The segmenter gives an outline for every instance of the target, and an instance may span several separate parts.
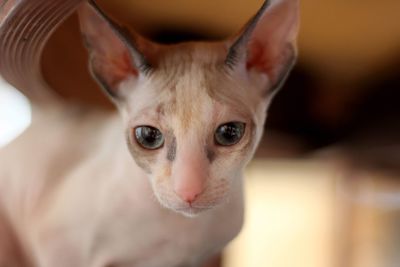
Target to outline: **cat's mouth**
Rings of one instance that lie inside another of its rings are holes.
[[[187,217],[195,217],[209,210],[213,209],[221,204],[221,201],[215,201],[211,203],[210,202],[204,203],[201,202],[187,203],[180,201],[176,202],[166,201],[161,201],[161,204],[167,208],[183,215]]]
[[[180,202],[170,208],[177,212],[189,217],[194,217],[201,214],[205,212],[213,209],[223,204],[224,203],[225,195],[221,195],[220,197],[210,200],[206,200],[190,203],[186,203]]]
[[[215,206],[210,206],[204,207],[200,206],[198,207],[194,205],[189,205],[186,207],[180,207],[175,209],[177,212],[182,214],[188,217],[195,217],[200,214],[204,212],[213,208]]]
[[[159,191],[155,190],[155,194],[161,205],[171,210],[184,215],[188,217],[194,217],[219,206],[226,202],[227,198],[228,190],[219,191],[217,195],[214,191],[203,194],[197,199],[192,202],[186,202],[181,199],[174,193],[169,190],[161,190]]]

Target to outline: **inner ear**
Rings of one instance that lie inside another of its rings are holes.
[[[100,55],[92,53],[89,60],[89,69],[92,75],[99,84],[112,98],[117,99],[122,97],[118,89],[119,84],[129,76],[138,76],[138,70],[132,66],[131,60],[129,55],[127,51],[123,51],[117,59],[113,59],[106,56],[108,55]]]
[[[141,74],[147,74],[152,66],[145,55],[141,48],[152,47],[152,44],[134,33],[130,33],[112,20],[98,7],[94,1],[90,1],[82,4],[78,11],[81,31],[87,48],[89,53],[89,67],[92,74],[96,80],[100,85],[114,100],[122,97],[118,89],[120,83],[130,76],[136,77]]]
[[[297,55],[296,44],[296,39],[298,31],[299,19],[299,5],[298,0],[277,0],[273,2],[267,0],[252,19],[246,25],[239,35],[234,38],[231,45],[225,62],[229,67],[234,68],[240,64],[244,64],[248,70],[256,71],[267,75],[271,82],[270,92],[280,86],[293,66]]]

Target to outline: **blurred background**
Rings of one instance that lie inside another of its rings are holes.
[[[371,1],[301,0],[301,29],[299,39],[299,60],[288,81],[273,103],[266,126],[267,130],[256,157],[247,169],[246,176],[247,208],[245,225],[241,234],[225,251],[221,260],[224,267],[261,266],[282,267],[400,267],[400,163],[400,0]],[[237,32],[262,4],[262,0],[151,0],[99,0],[100,5],[118,20],[151,39],[165,43],[170,43],[187,40],[220,40]],[[81,44],[76,15],[72,15],[53,35],[44,50],[42,65],[45,78],[51,87],[65,98],[101,109],[114,109],[87,74],[86,53]],[[30,124],[30,113],[28,101],[0,79],[0,146],[4,145]]]

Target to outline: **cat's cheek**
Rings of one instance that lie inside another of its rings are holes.
[[[148,174],[152,174],[154,166],[157,162],[157,158],[160,154],[158,150],[147,150],[141,147],[140,146],[133,138],[130,130],[127,130],[125,134],[126,134],[126,143],[129,151],[133,159],[138,166],[144,171]]]
[[[160,187],[164,187],[168,186],[169,183],[170,185],[171,175],[171,166],[167,165],[163,166],[155,166],[155,170],[150,177],[149,177],[153,186],[154,190],[160,189],[158,188]]]
[[[236,173],[240,172],[241,168],[240,163],[240,159],[238,159],[230,157],[231,158],[219,158],[211,165],[210,170],[210,179],[208,182],[208,184],[211,189],[216,186],[218,186],[223,183],[225,183],[226,189],[227,190],[235,176],[236,176]]]
[[[217,167],[217,169],[222,170],[231,174],[234,174],[243,169],[252,158],[256,147],[257,142],[256,137],[256,133],[251,130],[250,136],[246,136],[247,140],[243,140],[244,142],[237,145],[237,147],[231,148],[219,148],[216,152],[215,161],[212,165]],[[222,172],[221,174],[223,177],[224,175]]]
[[[172,174],[171,165],[169,164],[160,164],[156,166],[154,166],[154,171],[149,177],[154,193],[156,197],[163,206],[168,206],[166,202],[168,202],[172,197],[173,199],[174,195],[171,188],[171,172]]]
[[[141,156],[140,154],[138,155],[134,150],[133,152],[131,151],[131,154],[135,162],[142,170],[148,174],[151,174],[152,172],[152,164],[154,161],[155,160],[151,157],[147,156]],[[133,149],[129,149],[131,150]]]

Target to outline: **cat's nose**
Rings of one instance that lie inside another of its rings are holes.
[[[188,146],[184,146],[178,151],[176,160],[173,164],[172,171],[172,183],[173,189],[178,197],[185,202],[191,204],[198,199],[205,189],[206,184],[208,179],[209,165],[205,153],[200,153],[197,151],[203,151],[198,148],[194,149],[192,144],[192,146],[186,145]]]
[[[175,192],[181,199],[189,204],[193,203],[203,191],[202,187],[196,186],[195,187],[185,188],[177,188],[176,187]]]
[[[207,174],[204,166],[196,164],[199,162],[194,163],[186,162],[186,164],[182,164],[178,167],[178,171],[174,172],[173,183],[173,189],[178,197],[182,200],[190,204],[194,202],[204,191],[207,179]]]

